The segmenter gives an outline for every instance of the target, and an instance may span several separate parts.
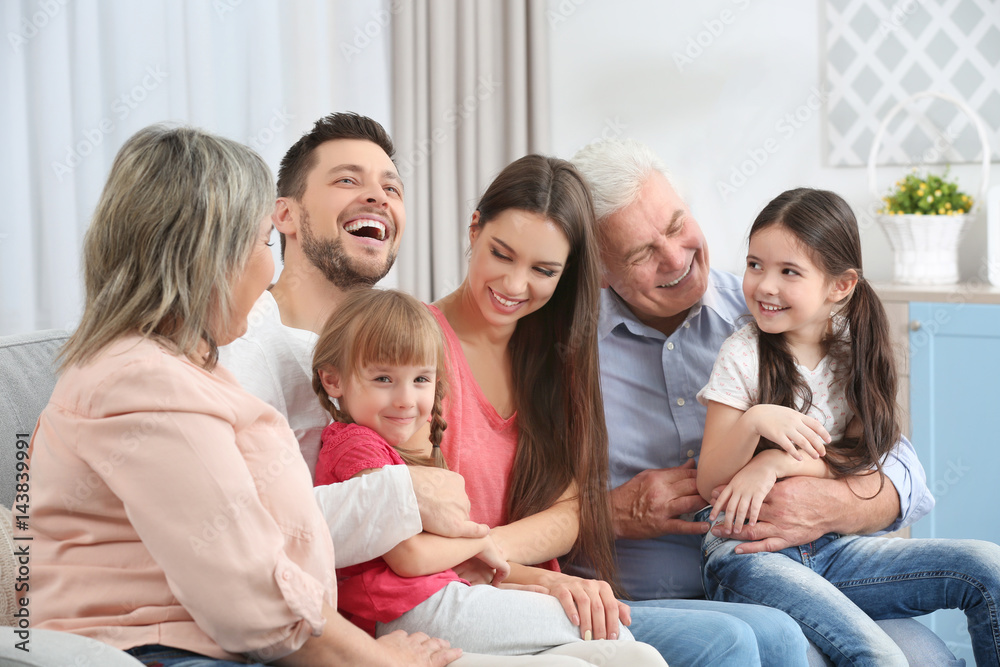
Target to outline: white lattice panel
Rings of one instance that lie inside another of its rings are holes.
[[[961,99],[977,112],[987,126],[994,161],[1000,160],[1000,0],[824,0],[826,39],[825,62],[827,161],[832,166],[858,166],[866,164],[875,132],[892,107],[910,95],[925,90],[935,90]],[[890,126],[880,148],[880,164],[911,164],[973,162],[981,160],[981,145],[971,121],[953,105],[941,100],[922,100],[909,107],[910,113],[900,113]]]

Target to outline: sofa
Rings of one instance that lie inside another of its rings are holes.
[[[68,633],[30,629],[30,577],[27,592],[17,592],[14,588],[20,567],[30,567],[30,542],[15,540],[25,534],[12,528],[10,508],[15,505],[18,453],[24,451],[40,413],[47,403],[56,381],[54,362],[59,349],[69,335],[66,331],[51,330],[0,338],[0,432],[3,441],[0,446],[0,528],[0,663],[6,667],[135,667],[143,665],[137,659],[100,641]],[[28,563],[24,565],[15,560],[14,549],[27,543],[29,551]],[[16,601],[21,595],[29,599],[27,619]]]
[[[30,436],[39,415],[47,403],[56,381],[55,360],[59,350],[68,337],[67,331],[50,330],[0,338],[0,386],[4,387],[0,399],[0,433],[4,439],[0,449],[0,515],[14,504],[18,446],[19,434]],[[70,665],[85,667],[134,667],[142,664],[127,654],[100,642],[72,634],[35,630],[31,631],[30,654],[17,649],[16,645],[21,639],[14,614],[17,610],[12,587],[7,580],[15,570],[9,511],[6,517],[0,516],[0,581],[4,584],[0,593],[0,665],[59,667]],[[926,628],[920,635],[921,647],[928,647],[930,655],[948,652],[942,641]],[[910,618],[887,622],[915,624]],[[810,664],[818,664],[819,657]]]

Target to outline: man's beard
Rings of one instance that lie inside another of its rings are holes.
[[[356,262],[344,251],[343,240],[339,238],[334,240],[318,238],[312,232],[308,214],[304,213],[300,229],[301,247],[308,260],[323,273],[327,280],[343,291],[359,288],[371,288],[389,272],[395,260],[395,254],[390,248],[384,266],[373,270],[362,263]]]

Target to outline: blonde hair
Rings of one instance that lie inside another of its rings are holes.
[[[351,416],[332,402],[323,386],[319,371],[337,370],[342,379],[358,378],[364,367],[374,365],[418,365],[432,363],[436,371],[435,397],[431,415],[432,457],[418,457],[398,448],[396,450],[407,464],[447,468],[440,450],[440,445],[446,425],[443,415],[442,404],[447,385],[443,339],[440,327],[428,308],[410,295],[395,290],[360,289],[347,293],[344,300],[326,323],[315,346],[313,361],[313,388],[323,406],[338,423],[353,423]]]
[[[261,219],[273,209],[275,191],[271,172],[260,156],[243,144],[193,128],[152,125],[131,136],[118,152],[85,238],[83,259],[86,293],[85,309],[80,324],[60,353],[62,367],[85,363],[114,341],[131,332],[158,339],[179,354],[193,356],[201,339],[207,341],[210,351],[204,367],[212,370],[218,359],[216,336],[228,330],[232,282],[246,267]]]

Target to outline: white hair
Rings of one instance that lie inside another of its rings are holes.
[[[663,174],[674,188],[674,182],[661,159],[646,145],[634,140],[603,139],[592,143],[577,151],[571,161],[587,182],[592,196],[596,219],[601,222],[614,213],[630,205],[636,200],[643,186],[653,171]]]

